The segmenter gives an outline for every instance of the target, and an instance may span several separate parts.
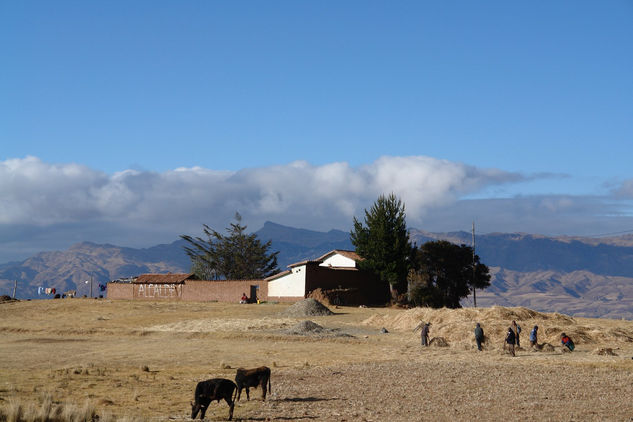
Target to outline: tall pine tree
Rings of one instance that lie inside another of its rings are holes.
[[[350,234],[352,244],[355,246],[356,252],[364,259],[358,263],[361,269],[373,272],[382,281],[389,285],[393,300],[400,293],[405,293],[407,286],[407,275],[413,250],[409,240],[409,235],[406,225],[405,205],[393,193],[388,196],[381,195],[372,206],[369,211],[365,210],[364,224],[359,221],[354,216],[353,229]]]

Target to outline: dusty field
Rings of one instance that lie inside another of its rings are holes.
[[[90,403],[109,419],[166,420],[189,420],[190,405],[196,381],[216,377],[233,379],[236,367],[270,366],[272,370],[272,394],[262,403],[259,389],[252,391],[249,403],[244,396],[235,409],[234,420],[432,421],[520,419],[564,421],[606,420],[633,421],[633,322],[572,318],[561,315],[536,313],[526,309],[403,310],[376,308],[332,308],[333,316],[289,317],[286,304],[241,305],[210,303],[168,303],[67,299],[0,304],[0,410],[16,402],[37,404],[43,395],[50,392],[57,403]],[[541,327],[541,341],[555,345],[554,352],[519,351],[515,359],[501,351],[502,335],[513,318],[523,327],[522,344],[527,345],[527,333],[535,323]],[[431,337],[442,336],[450,347],[420,349],[419,336],[411,331],[421,321],[431,321]],[[471,333],[475,322],[481,322],[489,338],[486,351],[476,352]],[[575,353],[562,353],[556,339],[562,329],[578,343]],[[229,413],[226,404],[213,403],[207,414],[207,420],[224,420]],[[306,319],[324,328],[317,333],[298,331]],[[617,356],[597,355],[599,349],[611,348]]]

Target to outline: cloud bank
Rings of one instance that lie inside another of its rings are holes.
[[[557,196],[524,197],[469,200],[465,198],[491,188],[525,182],[535,177],[496,169],[486,169],[424,156],[396,157],[385,156],[370,164],[355,168],[344,162],[315,166],[303,161],[271,167],[224,171],[201,168],[179,168],[162,173],[128,170],[109,175],[78,164],[52,164],[43,162],[35,156],[0,161],[0,235],[6,240],[0,248],[0,263],[45,249],[64,248],[75,242],[87,240],[96,242],[138,247],[176,240],[179,234],[199,234],[202,222],[220,230],[227,226],[236,211],[240,212],[251,230],[257,230],[267,220],[291,226],[319,230],[339,229],[348,230],[354,216],[362,217],[364,209],[369,208],[380,194],[395,193],[405,202],[408,226],[430,230],[458,230],[468,227],[475,218],[483,231],[566,232],[573,224],[586,225],[589,219],[607,216],[625,218],[614,203],[606,204],[603,199]],[[630,195],[630,182],[620,188],[619,197]],[[599,229],[617,226],[606,221]]]

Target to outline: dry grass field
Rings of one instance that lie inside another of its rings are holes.
[[[571,318],[563,315],[538,313],[522,308],[500,308],[449,310],[333,307],[334,316],[290,316],[288,304],[245,305],[212,303],[140,302],[78,299],[0,303],[0,420],[15,420],[21,407],[24,420],[37,420],[37,415],[58,412],[58,420],[85,420],[87,415],[99,415],[100,421],[188,421],[195,382],[214,377],[234,378],[235,368],[268,365],[272,371],[272,391],[266,402],[261,402],[261,390],[251,390],[251,401],[242,400],[235,407],[234,420],[365,421],[455,421],[516,419],[521,420],[581,421],[592,420],[633,421],[633,322],[626,321]],[[503,334],[514,318],[523,328],[521,339],[523,347],[514,358],[501,349]],[[411,331],[420,321],[431,321],[431,338],[442,337],[449,346],[421,348],[419,334]],[[528,350],[528,332],[535,323],[541,327],[541,341],[555,346],[553,351]],[[485,351],[476,351],[472,332],[476,321],[481,323],[488,337]],[[214,402],[207,413],[206,420],[226,420],[228,405]],[[566,331],[578,345],[573,353],[562,353],[558,343],[559,332]],[[324,328],[312,332],[308,320]]]

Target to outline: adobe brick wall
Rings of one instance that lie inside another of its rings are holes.
[[[129,300],[133,299],[132,284],[128,283],[107,283],[107,299],[125,299]]]
[[[257,292],[257,296],[260,300],[264,301],[268,300],[268,283],[263,280],[224,280],[212,281],[186,280],[183,290],[182,300],[191,301],[208,301],[229,302],[238,303],[243,293],[250,297],[251,286],[259,286]]]

